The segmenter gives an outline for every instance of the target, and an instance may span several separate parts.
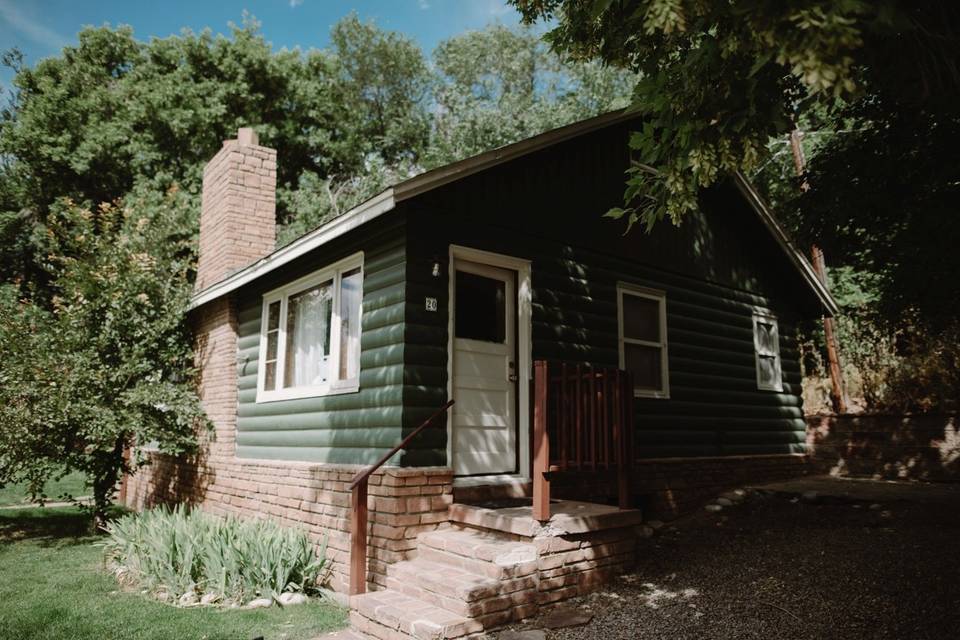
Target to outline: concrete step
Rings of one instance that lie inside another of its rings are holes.
[[[389,566],[386,584],[388,588],[438,606],[459,615],[478,618],[520,607],[518,614],[522,616],[527,610],[524,605],[535,602],[538,584],[536,575],[528,575],[516,578],[498,579],[475,573],[447,563],[433,561],[423,558],[400,562]]]
[[[423,640],[449,640],[474,636],[484,631],[482,622],[459,615],[408,595],[389,589],[373,592],[351,597],[350,619],[353,631],[381,640],[402,640],[408,638]]]
[[[530,543],[516,541],[498,533],[469,528],[454,527],[424,533],[419,535],[416,557],[433,562],[450,565],[467,572],[501,580],[516,579],[536,573],[538,555],[536,547]]]

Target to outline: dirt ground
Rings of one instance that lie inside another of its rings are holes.
[[[740,503],[715,513],[703,511],[665,526],[648,542],[637,569],[601,591],[575,601],[571,604],[594,615],[589,625],[546,631],[548,639],[618,638],[738,638],[960,639],[960,486],[912,484],[818,478],[764,486]],[[516,629],[538,629],[542,620],[520,626]]]

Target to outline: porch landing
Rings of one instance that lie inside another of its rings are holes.
[[[585,502],[566,500],[551,501],[551,519],[542,524],[533,518],[532,501],[522,500],[527,503],[514,506],[492,507],[459,503],[451,505],[449,513],[451,522],[531,538],[537,537],[587,533],[619,528],[637,526],[643,523],[642,513],[638,510],[622,510],[614,506]]]

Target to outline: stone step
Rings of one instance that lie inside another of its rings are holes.
[[[483,631],[483,624],[478,620],[468,618],[391,589],[352,596],[350,619],[353,630],[380,640],[399,640],[410,638],[421,640],[448,640],[475,636]]]
[[[475,573],[447,563],[432,561],[421,557],[413,560],[404,561],[389,566],[386,584],[388,588],[411,596],[466,617],[482,617],[520,607],[519,615],[526,613],[525,605],[535,601],[538,584],[536,575],[528,575],[516,578],[498,579]]]
[[[469,528],[460,528],[454,527],[424,533],[418,536],[417,558],[460,568],[464,571],[500,580],[520,578],[536,573],[538,554],[534,544],[516,541],[498,533]]]

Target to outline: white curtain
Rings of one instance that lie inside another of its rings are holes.
[[[332,307],[332,284],[328,282],[290,297],[288,302],[285,380],[285,387],[313,386],[324,384],[328,378],[329,368],[328,361],[329,353],[330,323]]]
[[[340,308],[341,331],[340,336],[341,347],[340,354],[340,379],[347,380],[355,378],[358,374],[360,354],[360,316],[362,300],[362,273],[358,270],[354,270],[343,275],[341,279]]]

